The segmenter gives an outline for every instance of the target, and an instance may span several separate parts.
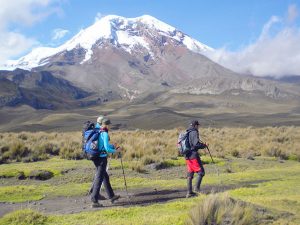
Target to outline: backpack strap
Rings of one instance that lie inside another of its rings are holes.
[[[190,132],[194,131],[192,130],[188,130],[186,134],[186,138],[188,145],[189,149],[191,149],[190,141],[189,140],[189,136]]]

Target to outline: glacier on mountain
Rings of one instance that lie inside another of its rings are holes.
[[[197,53],[204,54],[207,52],[213,51],[213,49],[195,40],[179,31],[175,28],[151,16],[147,15],[135,18],[125,18],[120,16],[110,15],[102,18],[94,23],[93,25],[82,30],[72,38],[64,44],[55,48],[45,47],[41,47],[34,49],[27,55],[17,60],[8,60],[4,66],[4,69],[11,70],[18,68],[30,70],[35,67],[42,66],[48,63],[50,57],[65,51],[70,51],[75,48],[80,47],[85,50],[85,58],[80,62],[82,64],[88,61],[93,56],[93,46],[100,40],[100,47],[102,42],[105,40],[110,40],[110,42],[116,46],[120,47],[131,54],[135,46],[142,46],[149,54],[153,58],[154,54],[151,50],[151,48],[143,36],[139,34],[138,25],[146,26],[150,30],[155,30],[160,35],[168,37],[180,42],[190,50]]]

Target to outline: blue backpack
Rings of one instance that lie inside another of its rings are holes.
[[[99,136],[101,132],[100,130],[95,128],[95,124],[89,121],[88,121],[84,123],[84,124],[82,132],[82,148],[83,154],[86,159],[92,160],[97,158],[100,154],[100,152],[98,148],[98,142]]]

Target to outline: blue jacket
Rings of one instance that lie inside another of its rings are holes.
[[[116,149],[115,149],[114,145],[110,144],[109,141],[109,137],[108,132],[103,131],[103,132],[100,133],[98,141],[98,150],[103,152],[103,149],[106,153],[104,153],[100,154],[100,157],[107,157],[107,153],[111,153],[115,153]],[[95,127],[96,129],[100,129],[101,131],[101,127],[98,122]]]

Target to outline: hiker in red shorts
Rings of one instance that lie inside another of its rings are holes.
[[[197,193],[200,193],[200,187],[202,180],[202,179],[205,174],[205,172],[202,161],[201,162],[200,156],[198,152],[199,149],[203,149],[207,147],[207,143],[202,143],[200,139],[199,138],[199,123],[197,120],[193,120],[190,125],[190,126],[187,130],[188,136],[187,143],[188,141],[187,145],[190,150],[185,154],[186,163],[188,172],[187,173],[187,187],[188,191],[186,196],[187,198],[192,197],[197,195]],[[197,173],[198,175],[194,190],[196,192],[193,192],[192,185],[192,180],[194,176],[194,173]]]

